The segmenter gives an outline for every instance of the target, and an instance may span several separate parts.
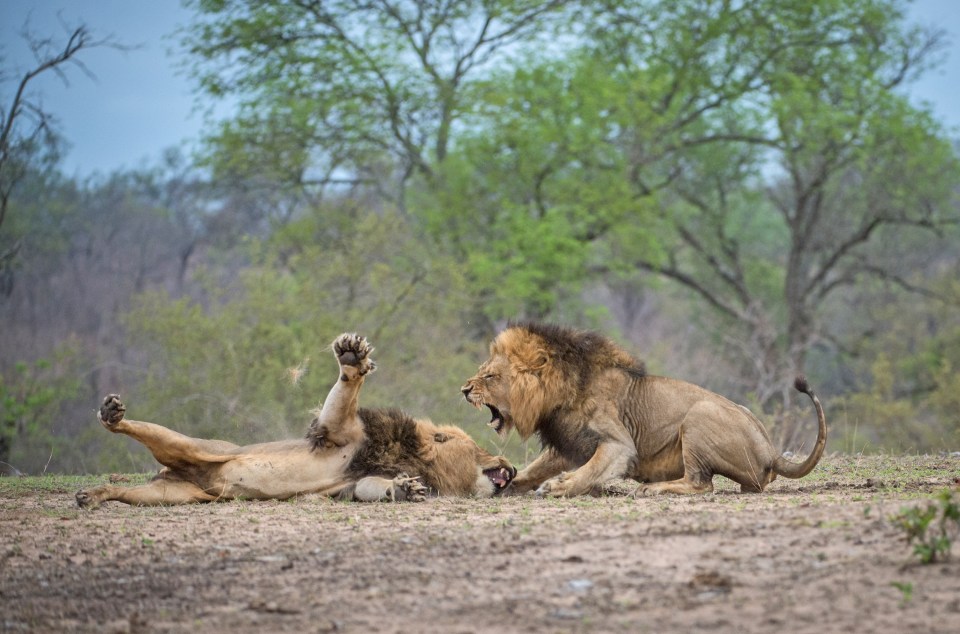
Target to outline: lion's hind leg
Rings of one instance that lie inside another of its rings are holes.
[[[679,440],[681,447],[681,457],[683,468],[683,477],[675,480],[641,484],[634,495],[679,494],[688,494],[709,493],[713,491],[713,476],[715,472],[707,462],[701,456],[708,453],[705,450],[710,440],[703,437],[695,423],[698,414],[696,405],[688,413],[680,427]]]
[[[635,495],[681,494],[688,494],[709,493],[713,491],[713,485],[712,480],[702,481],[691,480],[685,478],[672,481],[643,484],[637,489]]]
[[[126,435],[143,444],[160,464],[175,469],[204,467],[222,463],[229,460],[238,446],[230,442],[219,440],[209,440],[193,438],[157,424],[125,419],[126,407],[115,393],[105,397],[99,410],[98,419],[102,426],[112,432]]]
[[[216,496],[211,495],[192,482],[159,477],[144,485],[129,487],[124,487],[113,485],[105,485],[77,492],[76,500],[79,507],[93,510],[106,501],[116,501],[137,506],[153,506],[172,505],[215,501]]]

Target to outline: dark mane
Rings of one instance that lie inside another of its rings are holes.
[[[421,476],[425,484],[436,490],[438,484],[431,481],[431,475],[426,463],[421,457],[421,445],[414,420],[402,411],[394,409],[374,409],[360,408],[357,413],[362,422],[366,437],[347,468],[347,473],[353,478],[358,479],[368,476],[395,477],[401,473],[405,473],[411,476]]]
[[[622,369],[636,378],[641,378],[646,375],[644,363],[625,352],[622,348],[606,337],[593,331],[579,330],[560,325],[529,321],[510,323],[509,326],[525,330],[543,339],[549,347],[554,362],[561,366],[564,370],[578,376],[580,389],[584,389],[593,371],[597,369],[616,368]]]

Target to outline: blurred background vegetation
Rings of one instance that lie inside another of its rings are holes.
[[[358,331],[373,340],[381,369],[366,385],[363,404],[399,406],[416,415],[462,425],[482,443],[522,462],[537,446],[497,445],[483,414],[464,405],[457,389],[485,356],[487,341],[511,319],[542,319],[601,329],[646,361],[651,371],[693,381],[750,406],[764,418],[782,449],[805,451],[815,435],[813,413],[791,389],[794,374],[805,372],[824,401],[831,429],[830,450],[932,452],[960,450],[960,173],[956,142],[929,111],[908,102],[902,87],[937,64],[947,33],[912,26],[895,0],[579,0],[378,0],[193,0],[194,21],[176,36],[200,104],[235,99],[237,115],[211,129],[197,157],[171,150],[156,166],[79,181],[57,169],[62,136],[27,90],[30,74],[4,82],[0,120],[0,461],[29,473],[137,470],[153,466],[146,451],[102,431],[93,416],[100,395],[120,391],[133,418],[163,423],[186,433],[246,442],[300,435],[337,374],[328,344],[341,331]],[[70,41],[39,49],[36,73],[61,72],[99,42],[82,26]]]

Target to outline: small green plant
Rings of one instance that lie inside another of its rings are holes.
[[[910,582],[903,582],[893,581],[890,585],[901,591],[901,606],[904,606],[911,601],[913,592],[913,584]]]
[[[935,495],[934,499],[927,504],[908,508],[903,508],[900,513],[892,517],[893,523],[905,532],[908,543],[913,544],[913,552],[924,565],[949,558],[953,541],[960,532],[960,504],[950,489],[944,489]]]

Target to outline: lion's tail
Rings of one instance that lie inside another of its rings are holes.
[[[814,448],[810,455],[801,463],[794,463],[782,457],[778,458],[774,464],[774,469],[776,473],[788,478],[802,478],[812,471],[822,457],[826,442],[827,430],[825,416],[820,402],[804,376],[800,375],[795,380],[794,386],[799,391],[806,394],[811,398],[817,413],[818,423],[818,437]]]

